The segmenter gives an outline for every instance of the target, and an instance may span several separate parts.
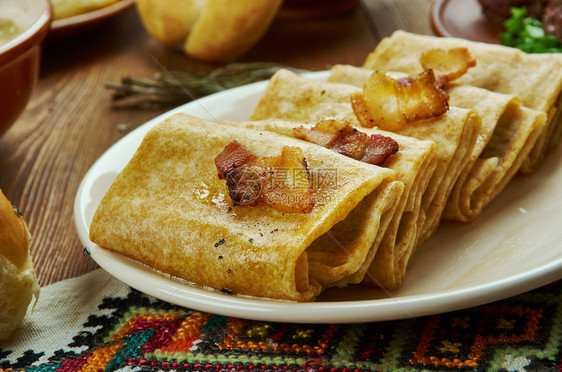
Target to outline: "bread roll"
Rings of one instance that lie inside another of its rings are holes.
[[[258,42],[269,27],[282,3],[283,0],[136,0],[138,14],[147,32],[161,43],[168,46],[184,44],[184,50],[188,55],[201,60],[213,62],[225,62],[233,59],[245,53]]]
[[[185,45],[185,50],[189,55],[202,60],[217,62],[224,62],[235,58],[243,54],[258,42],[269,27],[275,16],[283,0],[208,0],[207,4],[196,21]]]
[[[136,0],[136,6],[142,22],[148,33],[163,44],[169,46],[173,46],[179,44],[183,44],[191,30],[195,22],[207,0]]]
[[[23,319],[33,296],[37,299],[39,294],[39,288],[29,253],[30,234],[24,221],[18,210],[11,204],[0,190],[0,340],[6,339]]]

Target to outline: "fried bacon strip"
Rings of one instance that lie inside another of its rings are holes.
[[[234,205],[254,206],[263,203],[282,212],[293,213],[310,213],[314,207],[314,202],[311,178],[307,163],[302,150],[298,148],[286,147],[282,149],[281,155],[273,157],[265,157],[259,158],[235,140],[227,145],[223,151],[214,158],[220,180],[225,178],[230,197]]]
[[[429,69],[414,77],[396,80],[376,70],[365,84],[363,92],[357,92],[350,95],[352,107],[361,125],[365,127],[372,127],[376,126],[383,130],[398,131],[405,128],[408,123],[439,116],[445,113],[448,109],[448,95],[444,90],[437,86],[433,71]]]
[[[215,157],[215,164],[218,170],[220,179],[224,179],[226,175],[237,169],[245,164],[251,163],[257,159],[257,156],[236,141],[231,141],[220,154]]]
[[[469,68],[476,66],[476,61],[472,56],[467,48],[461,47],[446,50],[442,49],[431,49],[421,54],[420,62],[424,70],[432,69],[436,76],[436,81],[438,86],[443,87],[450,81],[457,79],[466,73]]]
[[[372,134],[371,137],[361,161],[371,164],[379,165],[380,166],[384,166],[387,162],[390,157],[399,151],[399,146],[397,142],[390,137],[384,136],[380,134]]]
[[[398,131],[405,128],[407,123],[439,116],[445,113],[448,109],[448,96],[444,89],[447,83],[460,77],[466,73],[468,69],[476,65],[476,61],[471,55],[467,48],[460,47],[446,50],[442,49],[431,49],[421,54],[420,61],[425,71],[418,75],[395,80],[381,72],[375,71],[365,85],[362,93],[353,93],[350,98],[353,109],[361,125],[365,127],[372,127],[377,126],[382,129],[390,131]]]
[[[348,157],[371,164],[382,166],[387,162],[389,158],[399,150],[399,146],[397,142],[391,138],[378,134],[369,135],[359,131],[348,123],[335,120],[325,120],[320,122],[310,129],[299,127],[294,129],[294,134],[296,138],[302,139],[333,150]]]

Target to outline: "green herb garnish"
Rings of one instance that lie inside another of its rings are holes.
[[[160,72],[155,74],[154,79],[125,77],[121,79],[121,83],[106,83],[106,87],[115,91],[112,97],[113,103],[123,106],[140,108],[151,107],[176,106],[213,93],[251,83],[269,79],[279,68],[286,68],[298,73],[305,71],[269,63],[256,62],[254,63],[232,63],[218,69],[207,75],[193,75],[181,72]]]
[[[554,36],[546,34],[541,21],[535,18],[527,17],[527,10],[524,6],[523,8],[511,8],[512,17],[505,21],[504,25],[506,32],[499,35],[500,43],[505,46],[514,47],[528,53],[553,53],[562,52],[562,43]]]

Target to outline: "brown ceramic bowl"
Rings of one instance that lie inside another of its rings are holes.
[[[9,41],[0,45],[0,136],[4,134],[14,123],[26,106],[35,86],[39,71],[41,43],[49,30],[52,17],[51,5],[49,0],[19,0],[15,1],[5,0],[0,0],[0,19],[9,19],[15,23],[20,33]]]

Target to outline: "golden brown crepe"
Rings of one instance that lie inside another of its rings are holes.
[[[523,107],[515,96],[492,92],[485,89],[465,85],[451,84],[446,88],[450,97],[449,104],[457,107],[474,109],[483,120],[478,140],[472,151],[474,156],[478,158],[471,168],[467,167],[461,173],[448,199],[443,218],[466,222],[474,220],[488,203],[500,192],[514,175],[528,155],[546,125],[546,115],[542,112]],[[338,65],[334,67],[327,81],[352,84],[361,88],[374,71],[350,66]],[[395,78],[404,78],[406,74],[398,72],[388,73]]]
[[[472,150],[477,140],[481,124],[480,117],[472,110],[452,107],[447,113],[435,119],[420,121],[408,126],[397,134],[432,141],[439,147],[439,158],[437,168],[421,201],[421,207],[424,224],[418,242],[424,242],[437,228],[446,202],[457,179],[464,167],[471,167],[477,159]],[[347,120],[355,126],[360,126],[350,106],[349,97],[351,93],[360,91],[360,88],[346,84],[317,81],[305,78],[286,70],[279,70],[271,79],[251,118],[253,120],[262,120],[275,118],[292,121],[316,122],[328,118]]]
[[[345,219],[337,223],[327,232],[314,241],[307,249],[307,253],[309,260],[309,273],[325,288],[335,286],[343,286],[360,282],[365,274],[394,216],[401,200],[401,196],[404,190],[404,184],[400,181],[391,181],[381,184],[380,189],[366,196],[349,214]]]
[[[116,179],[98,207],[90,227],[90,239],[97,244],[135,259],[163,272],[183,278],[199,285],[219,289],[224,288],[237,294],[301,301],[313,300],[324,287],[325,278],[316,273],[315,266],[324,264],[333,266],[333,280],[339,280],[336,263],[326,262],[332,257],[335,262],[337,258],[328,254],[317,259],[319,250],[307,251],[325,233],[333,234],[343,246],[340,252],[353,252],[356,244],[371,245],[380,216],[394,207],[403,187],[402,183],[394,180],[396,171],[357,162],[315,145],[270,132],[262,132],[210,122],[185,114],[175,114],[151,129],[133,157]],[[234,138],[259,157],[279,155],[284,146],[301,148],[313,177],[315,205],[310,213],[284,213],[262,204],[255,206],[231,206],[223,180],[219,179],[213,160]],[[350,238],[345,241],[333,227],[352,213],[355,217],[348,222]],[[370,208],[354,210],[367,198],[375,198],[376,202],[369,202]]]
[[[439,150],[436,168],[423,195],[418,196],[416,203],[419,207],[420,213],[414,217],[415,223],[419,228],[410,236],[411,232],[401,228],[393,233],[397,243],[402,239],[412,239],[407,246],[415,248],[436,230],[447,199],[464,165],[473,163],[475,159],[472,155],[472,149],[475,145],[480,124],[480,119],[474,111],[458,108],[452,108],[447,114],[435,119],[418,122],[404,129],[399,134],[421,140],[429,140],[438,145]],[[281,70],[273,76],[251,118],[256,121],[277,118],[284,120],[314,123],[328,118],[347,120],[357,127],[359,124],[352,110],[349,99],[351,93],[359,91],[359,88],[346,84],[320,82],[304,78],[285,70]],[[391,254],[392,249],[383,249],[382,245],[364,280],[371,284],[379,282],[388,288],[396,288],[401,285],[406,266],[414,249],[395,249],[395,255]],[[401,221],[400,228],[407,222]]]
[[[554,147],[559,143],[562,132],[562,117],[560,113],[562,106],[562,55],[556,53],[542,54],[527,54],[517,49],[453,38],[443,38],[411,34],[403,31],[396,31],[389,37],[382,40],[368,57],[363,67],[373,70],[394,71],[416,74],[423,70],[419,62],[420,54],[429,49],[442,48],[467,47],[478,64],[456,81],[458,84],[475,86],[496,92],[513,95],[519,98],[524,106],[548,113],[547,124],[521,168],[522,173],[530,173],[540,166],[547,150]]]
[[[369,251],[364,252],[363,263],[362,267],[354,272],[350,269],[347,276],[332,285],[339,286],[361,282],[367,274],[369,283],[375,283],[380,286],[394,289],[401,285],[409,258],[414,250],[418,235],[423,227],[424,218],[420,218],[420,203],[436,166],[438,158],[436,145],[432,142],[419,140],[384,131],[361,128],[360,131],[369,135],[374,134],[380,134],[394,139],[399,145],[399,151],[390,157],[385,166],[397,172],[397,179],[404,183],[404,191],[399,200],[398,205],[386,229],[379,228],[377,238]],[[266,121],[232,122],[225,123],[244,127],[271,131],[288,136],[294,137],[294,129],[299,127],[312,128],[315,124],[275,120],[264,120]],[[340,235],[354,239],[348,232]],[[322,238],[315,242],[322,246]],[[333,246],[337,252],[341,249],[337,246]],[[361,203],[377,202],[365,200]],[[324,255],[324,248],[320,252]],[[327,268],[318,268],[325,271]],[[345,252],[340,252],[343,257]]]

